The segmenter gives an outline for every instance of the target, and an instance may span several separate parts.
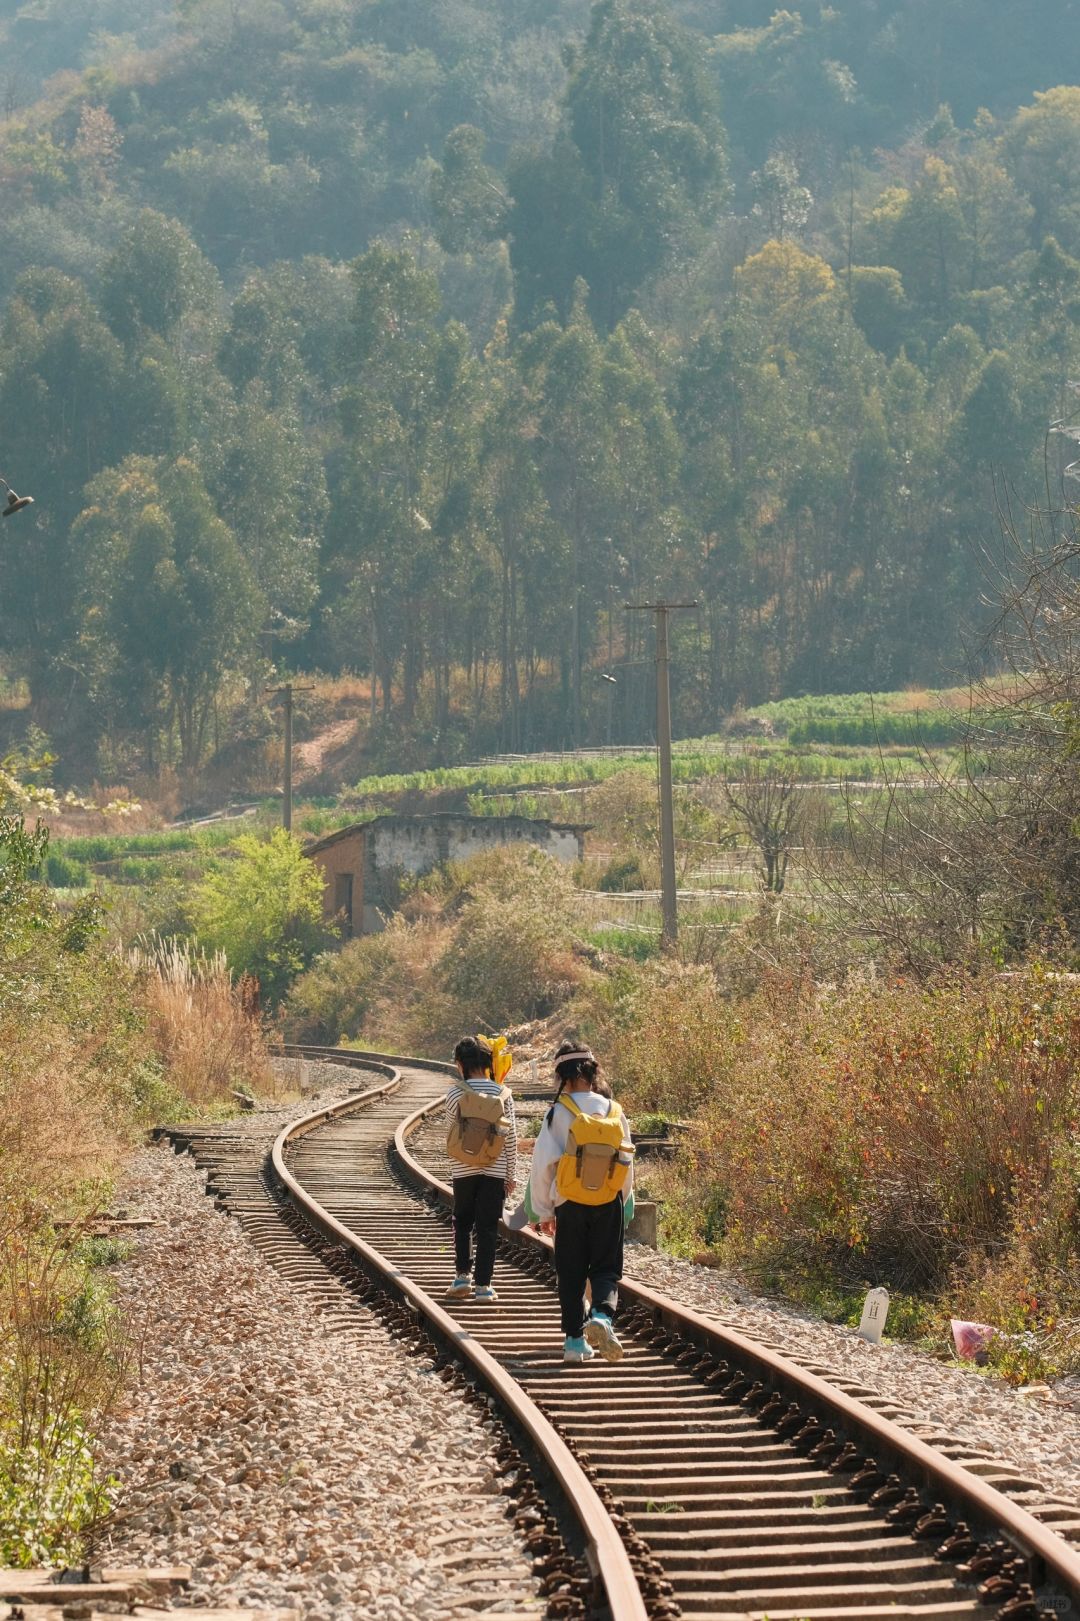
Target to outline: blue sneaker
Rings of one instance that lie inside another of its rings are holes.
[[[458,1275],[446,1291],[444,1298],[451,1299],[466,1298],[471,1294],[473,1285],[471,1277],[467,1275]]]
[[[574,1337],[567,1336],[564,1343],[563,1363],[581,1364],[592,1360],[595,1354],[583,1336]]]
[[[597,1351],[604,1360],[614,1363],[620,1360],[624,1354],[622,1345],[615,1332],[610,1318],[603,1312],[593,1311],[584,1327],[584,1337],[590,1347]]]
[[[472,1295],[473,1300],[480,1303],[488,1304],[497,1302],[498,1296],[494,1288],[490,1286],[478,1286],[474,1288]]]

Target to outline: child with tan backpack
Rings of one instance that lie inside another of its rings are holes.
[[[446,1101],[447,1153],[450,1159],[454,1196],[455,1278],[445,1294],[452,1299],[471,1298],[480,1303],[494,1303],[498,1298],[492,1284],[498,1225],[505,1200],[514,1193],[517,1149],[517,1133],[512,1093],[503,1082],[513,1063],[505,1039],[478,1036],[461,1038],[452,1054],[461,1079],[450,1087]],[[472,1254],[475,1233],[475,1261]]]

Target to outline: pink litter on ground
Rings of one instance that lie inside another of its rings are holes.
[[[996,1332],[992,1326],[976,1322],[957,1320],[949,1320],[957,1358],[964,1360],[985,1360],[987,1349]]]

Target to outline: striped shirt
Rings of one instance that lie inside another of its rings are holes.
[[[505,1110],[508,1128],[504,1150],[492,1165],[478,1171],[456,1161],[450,1161],[452,1180],[479,1174],[509,1182],[516,1181],[517,1135],[516,1120],[512,1095],[507,1091]],[[458,1115],[460,1099],[465,1088],[462,1082],[454,1082],[447,1093],[445,1118],[448,1132]],[[498,1095],[503,1089],[488,1076],[470,1078],[469,1087],[476,1092]]]

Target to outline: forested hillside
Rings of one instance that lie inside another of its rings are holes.
[[[994,534],[995,484],[1023,500],[1067,497],[1071,442],[1046,430],[1073,410],[1080,357],[1080,0],[841,0],[775,12],[754,0],[229,0],[6,0],[0,8],[1,471],[38,503],[0,534],[0,695],[19,682],[70,771],[134,772],[166,758],[194,770],[210,751],[223,700],[258,692],[272,667],[373,670],[375,709],[437,762],[476,749],[603,740],[609,694],[596,674],[647,653],[621,604],[660,592],[702,602],[678,630],[677,725],[686,733],[710,729],[726,708],[806,690],[880,689],[952,678],[980,616],[979,546]],[[612,717],[616,736],[641,736],[641,685],[620,681]]]

